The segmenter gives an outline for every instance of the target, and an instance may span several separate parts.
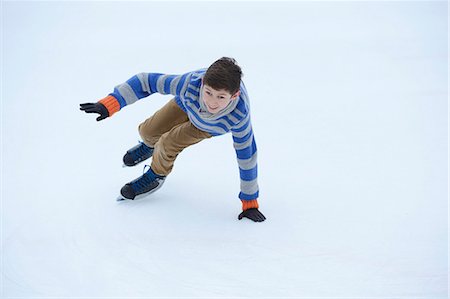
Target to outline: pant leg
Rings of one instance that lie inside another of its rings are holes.
[[[139,125],[139,133],[143,141],[147,146],[154,147],[157,142],[161,136],[165,133],[169,131],[174,127],[187,121],[188,121],[188,117],[186,113],[176,104],[175,99],[172,99],[159,110],[152,116]]]
[[[209,133],[197,129],[189,120],[174,127],[168,132],[161,136],[155,146],[151,167],[156,174],[167,176],[171,172],[176,158],[182,150],[189,146],[211,137]]]

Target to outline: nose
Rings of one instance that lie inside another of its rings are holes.
[[[210,98],[208,101],[208,105],[211,107],[217,107],[218,105],[218,101],[213,98]]]

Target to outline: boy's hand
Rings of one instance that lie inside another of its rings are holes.
[[[249,209],[248,209],[239,214],[238,219],[240,220],[245,217],[250,219],[254,221],[255,222],[261,222],[265,220],[267,218],[256,208],[251,208]]]
[[[100,114],[100,116],[95,120],[100,121],[108,117],[109,117],[109,113],[106,107],[102,104],[97,102],[98,103],[86,103],[80,104],[80,110],[84,111],[87,113],[96,113]]]

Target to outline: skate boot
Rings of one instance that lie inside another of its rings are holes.
[[[134,166],[151,157],[153,153],[153,148],[149,147],[145,144],[142,142],[138,142],[140,143],[127,151],[123,158],[124,166]]]
[[[122,196],[117,199],[119,201],[123,200],[128,199],[132,200],[141,198],[154,192],[160,188],[164,182],[166,176],[161,176],[154,173],[152,169],[147,165],[144,167],[144,174],[138,178],[130,182],[123,186],[120,192]],[[146,167],[149,167],[149,171],[145,172]]]

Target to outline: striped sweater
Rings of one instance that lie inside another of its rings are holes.
[[[193,125],[199,129],[209,133],[213,136],[220,136],[231,131],[234,147],[236,152],[240,175],[240,190],[239,197],[243,202],[255,200],[256,206],[259,193],[257,178],[257,150],[251,123],[248,93],[242,81],[240,87],[240,96],[235,101],[234,106],[228,114],[218,113],[218,118],[205,117],[201,107],[201,97],[202,79],[207,69],[201,69],[181,75],[171,75],[156,73],[141,73],[134,76],[124,83],[115,87],[114,91],[100,101],[108,110],[110,116],[124,107],[152,94],[156,93],[173,95],[180,108],[185,111]]]

